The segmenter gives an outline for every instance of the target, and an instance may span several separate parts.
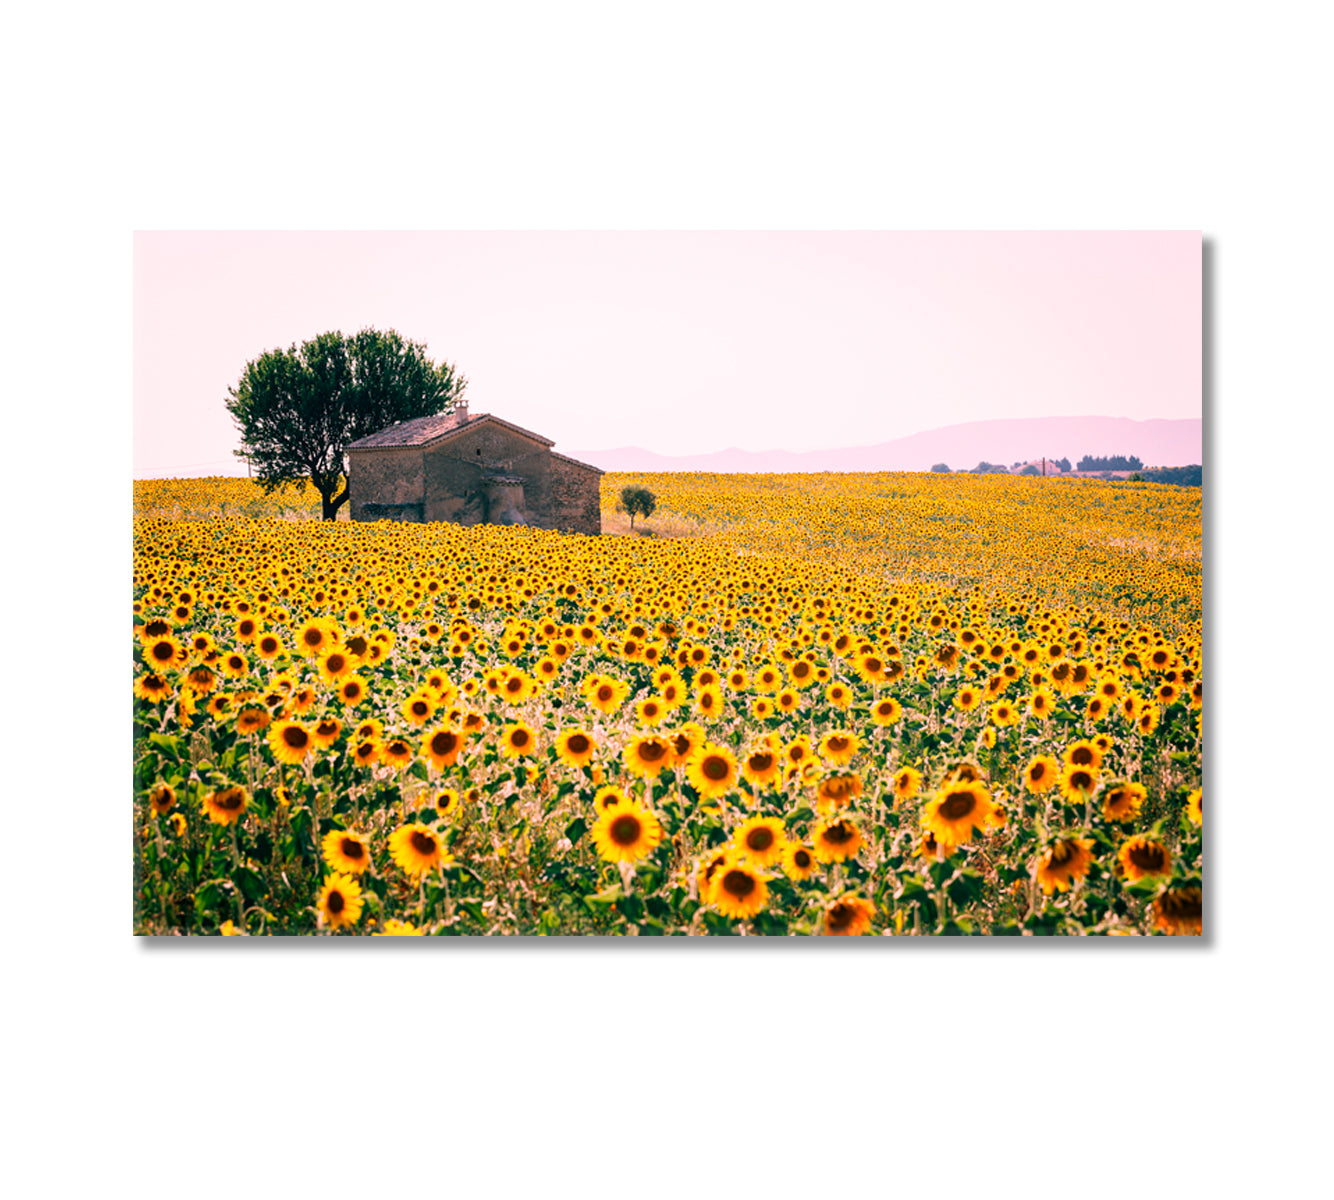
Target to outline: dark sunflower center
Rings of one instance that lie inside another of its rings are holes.
[[[1072,773],[1070,777],[1070,782],[1072,787],[1080,791],[1088,791],[1092,790],[1094,780],[1088,771],[1079,770]]]
[[[709,781],[720,782],[727,778],[729,771],[729,766],[726,760],[719,756],[712,755],[704,757],[701,767],[701,772]]]
[[[1080,766],[1087,766],[1091,765],[1094,759],[1094,754],[1088,747],[1076,747],[1071,755],[1071,760],[1073,764]]]
[[[855,836],[855,830],[844,822],[840,821],[829,827],[823,834],[824,840],[835,845],[841,845],[851,841]]]
[[[828,739],[827,745],[830,750],[836,753],[842,753],[847,749],[850,743],[848,738],[840,736],[834,736]]]
[[[940,815],[949,820],[958,820],[973,812],[977,804],[976,796],[970,791],[958,791],[950,793],[940,807]]]
[[[344,838],[341,842],[341,851],[344,857],[355,860],[361,860],[364,856],[364,848],[360,842],[351,838]]]
[[[243,799],[241,792],[236,789],[228,789],[216,795],[215,804],[220,808],[228,812],[237,811],[242,807]]]
[[[1165,859],[1164,848],[1156,843],[1137,844],[1128,852],[1128,858],[1139,870],[1154,872],[1162,870]]]
[[[432,752],[439,756],[443,756],[453,752],[457,744],[457,735],[451,731],[440,731],[433,736],[430,743]]]
[[[323,640],[323,635],[321,631],[317,629],[309,629],[303,632],[303,639],[306,645],[314,647],[319,645]]]
[[[733,869],[725,873],[721,882],[722,888],[730,895],[740,899],[744,899],[754,892],[757,886],[756,880],[747,872],[741,870]]]
[[[327,898],[327,907],[330,913],[336,915],[341,913],[345,907],[345,900],[341,893],[337,891],[332,891]]]
[[[523,681],[515,676],[506,681],[505,686],[506,691],[511,694],[517,694],[523,690]]]
[[[762,772],[769,770],[772,766],[775,757],[770,753],[761,753],[753,754],[748,761],[749,765],[753,771]]]
[[[309,736],[305,730],[297,726],[289,726],[284,729],[282,736],[284,743],[292,749],[304,749],[308,744]]]
[[[1166,916],[1179,921],[1199,921],[1202,916],[1202,896],[1198,889],[1187,889],[1183,891],[1169,892],[1165,893],[1158,902]]]
[[[797,868],[804,870],[810,867],[812,861],[812,857],[809,852],[804,849],[798,849],[793,856],[793,862]]]
[[[175,654],[175,649],[170,642],[158,642],[153,645],[151,652],[152,656],[156,661],[163,662],[171,661]]]
[[[1062,841],[1054,844],[1050,850],[1050,860],[1052,865],[1059,865],[1063,864],[1074,855],[1074,849],[1069,843]]]
[[[611,840],[620,846],[627,847],[636,843],[640,836],[642,826],[640,820],[632,814],[625,814],[616,818],[610,825],[609,832]]]
[[[434,838],[428,833],[418,830],[413,830],[409,840],[412,847],[417,853],[425,857],[435,855],[437,848],[437,844]]]
[[[771,848],[776,838],[770,828],[761,826],[750,831],[746,838],[746,845],[748,849],[758,852],[763,852]]]
[[[854,918],[854,909],[850,905],[840,902],[832,906],[828,911],[827,917],[829,927],[833,929],[840,929],[849,926]]]
[[[654,740],[649,740],[641,744],[638,752],[641,759],[648,763],[657,763],[667,755],[667,747],[665,743]]]
[[[520,729],[512,732],[510,738],[511,745],[518,747],[522,747],[527,745],[529,741],[529,735],[526,730]]]
[[[1046,774],[1046,765],[1039,763],[1032,765],[1029,773],[1030,779],[1036,782],[1042,780]]]
[[[317,726],[316,731],[319,736],[328,737],[337,733],[339,727],[337,723],[331,720],[321,720]]]
[[[867,670],[873,673],[881,671],[884,664],[878,659],[873,657],[865,660],[865,665]]]

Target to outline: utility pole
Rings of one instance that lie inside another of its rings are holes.
[[[1046,460],[1044,455],[1042,461],[1042,475],[1045,479],[1046,471]]]

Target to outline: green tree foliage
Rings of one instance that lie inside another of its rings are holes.
[[[656,508],[656,498],[652,492],[646,488],[627,484],[620,493],[620,507],[631,515],[631,528],[634,529],[634,521],[636,514],[641,515],[645,518],[649,517]]]
[[[1099,457],[1085,455],[1079,462],[1078,471],[1134,471],[1142,469],[1144,463],[1136,456],[1128,456],[1118,455]]]
[[[1202,464],[1146,470],[1138,473],[1141,480],[1147,482],[1185,486],[1202,486]]]
[[[950,469],[948,465],[944,463],[936,463],[931,468],[931,472],[936,473],[950,473]]]
[[[225,403],[242,436],[242,456],[247,458],[266,494],[308,478],[322,497],[324,520],[333,520],[349,494],[345,476],[345,449],[349,443],[401,421],[449,411],[462,399],[468,380],[449,363],[433,364],[420,343],[405,340],[394,330],[365,329],[349,337],[335,330],[286,349],[270,350],[248,363]]]
[[[1063,474],[1072,470],[1072,466],[1070,460],[1063,456],[1061,459],[1051,461]]]
[[[1035,476],[1040,475],[1041,472],[1037,466],[1032,464],[1026,464],[1019,473],[1025,476]]]
[[[982,461],[969,473],[980,474],[1010,474],[1009,469],[1005,466],[1001,464],[993,464],[986,461]]]

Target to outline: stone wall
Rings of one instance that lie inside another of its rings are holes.
[[[422,449],[418,447],[357,450],[348,453],[349,515],[351,520],[369,520],[386,519],[381,515],[372,515],[366,512],[366,505],[391,506],[421,506],[424,502]],[[423,519],[419,511],[416,520]]]
[[[543,516],[549,503],[547,478],[550,468],[550,454],[547,446],[498,425],[485,423],[424,452],[425,513],[427,521],[453,521],[471,526],[487,519],[485,476],[498,472],[523,478],[523,508],[530,524],[544,528]]]
[[[550,517],[554,528],[595,535],[601,534],[601,516],[600,471],[553,455],[550,460]]]

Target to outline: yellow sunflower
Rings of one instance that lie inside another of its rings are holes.
[[[1172,856],[1170,850],[1162,843],[1146,836],[1137,836],[1129,839],[1119,849],[1117,859],[1125,878],[1133,882],[1146,877],[1171,875]]]
[[[1037,795],[1044,794],[1057,784],[1060,774],[1060,766],[1054,758],[1048,755],[1042,755],[1034,757],[1025,769],[1024,776],[1025,787],[1031,793]]]
[[[329,877],[320,893],[317,905],[321,924],[334,930],[355,925],[360,917],[364,903],[359,882],[350,875],[335,873]]]
[[[820,781],[817,790],[817,808],[823,815],[834,809],[845,807],[863,793],[863,783],[861,775],[857,771],[836,775],[832,775]]]
[[[893,787],[896,804],[911,799],[917,795],[923,781],[923,777],[920,772],[913,768],[904,766],[893,776]]]
[[[589,704],[608,715],[616,711],[629,693],[629,686],[625,683],[606,676],[594,676],[591,685],[585,688],[584,697]]]
[[[382,930],[373,934],[374,937],[387,936],[425,936],[423,931],[419,929],[411,923],[393,918],[384,919]]]
[[[316,721],[309,730],[314,746],[318,749],[326,749],[332,747],[338,740],[342,728],[340,720],[330,717],[324,717]]]
[[[596,744],[592,736],[585,729],[576,727],[564,730],[556,737],[554,747],[558,759],[570,766],[578,768],[589,764],[593,759],[596,749]]]
[[[421,746],[421,753],[438,771],[454,765],[457,761],[466,743],[467,735],[443,724],[430,733]]]
[[[601,815],[618,806],[630,803],[624,791],[619,786],[610,784],[601,787],[595,794],[593,802],[595,808]]]
[[[859,936],[870,929],[872,919],[876,911],[875,906],[870,900],[854,896],[843,896],[829,904],[824,911],[823,928],[826,936]]]
[[[782,867],[785,874],[795,882],[801,882],[811,877],[817,869],[818,863],[811,848],[799,842],[786,842],[782,856]]]
[[[847,765],[860,749],[860,739],[854,734],[845,730],[839,730],[828,734],[819,742],[819,754],[828,762],[839,766]]]
[[[419,689],[405,699],[400,709],[402,715],[411,725],[422,726],[430,719],[436,708],[436,701],[434,695],[423,689]]]
[[[661,840],[663,833],[661,825],[654,813],[640,805],[627,801],[608,808],[593,826],[592,837],[600,856],[606,861],[633,863],[653,852]]]
[[[640,722],[651,727],[657,726],[667,714],[668,710],[659,699],[651,696],[637,702],[635,706],[635,713]]]
[[[1049,895],[1054,891],[1064,891],[1069,889],[1072,883],[1084,877],[1092,865],[1092,840],[1075,837],[1062,837],[1052,840],[1039,859],[1036,871],[1036,878],[1044,893]]]
[[[298,766],[314,748],[314,742],[309,730],[301,722],[285,719],[274,723],[269,732],[268,741],[275,757],[280,762]]]
[[[398,769],[402,769],[410,765],[416,759],[411,745],[402,737],[395,736],[389,738],[380,744],[380,762]]]
[[[512,758],[534,754],[536,747],[536,738],[533,730],[521,721],[505,726],[502,736],[501,750],[504,755]]]
[[[229,786],[204,795],[202,799],[202,804],[211,821],[219,825],[228,826],[238,820],[247,808],[249,797],[245,789],[239,786]]]
[[[1186,811],[1188,817],[1196,826],[1202,826],[1202,788],[1195,788],[1188,794]]]
[[[920,820],[923,828],[933,833],[938,841],[952,848],[970,840],[975,829],[986,830],[995,808],[988,790],[979,779],[958,780],[944,784],[935,796],[924,804]]]
[[[741,768],[743,776],[754,788],[764,788],[772,784],[779,774],[782,766],[777,740],[774,735],[770,735],[754,745],[741,760]]]
[[[1197,886],[1179,886],[1169,889],[1156,899],[1153,906],[1154,922],[1157,928],[1168,935],[1179,936],[1202,936],[1202,890]]]
[[[322,851],[326,862],[334,871],[359,875],[371,865],[369,845],[365,836],[351,830],[333,829],[322,840]]]
[[[446,865],[453,861],[453,857],[445,848],[438,834],[423,823],[417,822],[397,828],[390,836],[388,843],[392,859],[403,871],[413,876],[423,875],[434,867]]]
[[[1147,794],[1146,790],[1141,784],[1123,781],[1116,781],[1108,784],[1103,794],[1103,815],[1107,820],[1125,823],[1136,819]]]
[[[150,790],[147,798],[153,813],[157,816],[164,816],[174,808],[177,798],[174,790],[169,784],[159,783]]]
[[[742,854],[751,862],[761,866],[768,866],[779,860],[786,844],[786,833],[783,821],[777,817],[753,816],[738,827],[733,835],[732,844],[738,854]]]
[[[1060,777],[1060,786],[1062,794],[1070,804],[1082,804],[1097,791],[1099,781],[1097,769],[1080,766],[1067,765]]]
[[[833,820],[823,820],[818,823],[813,833],[814,852],[817,859],[823,863],[842,862],[855,856],[864,844],[864,839],[854,820],[840,817]]]
[[[672,743],[668,738],[654,735],[640,735],[633,738],[624,750],[623,759],[627,770],[632,774],[648,779],[654,779],[666,768],[671,765],[673,758]]]
[[[764,909],[768,901],[768,890],[765,876],[754,867],[738,859],[732,859],[723,864],[712,876],[709,892],[709,903],[730,918],[742,920],[749,919]]]
[[[735,787],[738,776],[738,763],[728,748],[707,742],[699,748],[687,762],[687,777],[701,798],[705,800],[715,799],[724,795]]]
[[[882,697],[871,707],[871,719],[874,724],[881,727],[887,727],[896,723],[902,716],[902,707],[898,701],[891,697]]]

